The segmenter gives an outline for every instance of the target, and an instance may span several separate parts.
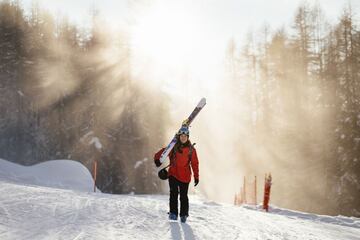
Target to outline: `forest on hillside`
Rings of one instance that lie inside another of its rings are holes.
[[[240,165],[247,168],[245,172],[256,173],[261,176],[265,171],[271,171],[277,179],[276,187],[278,191],[280,205],[306,211],[360,216],[360,30],[351,7],[346,5],[339,13],[339,18],[331,24],[318,4],[312,5],[305,2],[298,7],[294,15],[294,19],[289,28],[272,29],[266,24],[258,31],[249,32],[246,44],[239,44],[233,39],[229,41],[226,55],[227,73],[227,85],[232,87],[233,102],[246,103],[246,107],[241,109],[242,114],[238,119],[240,127],[238,136],[246,135],[251,139],[246,139],[246,143],[239,137],[238,144]],[[248,151],[255,146],[256,151]]]
[[[166,106],[160,99],[161,93],[155,93],[145,89],[131,75],[130,49],[127,36],[121,32],[110,34],[106,31],[96,9],[90,13],[93,20],[90,29],[80,28],[72,24],[65,18],[55,20],[54,16],[42,9],[37,4],[33,4],[30,14],[26,15],[19,1],[1,1],[0,6],[0,158],[26,165],[30,165],[44,161],[55,159],[72,159],[80,161],[92,171],[94,160],[98,162],[97,186],[104,192],[116,193],[131,192],[159,192],[158,180],[152,164],[152,152],[158,149],[163,139],[162,118],[167,118]],[[150,180],[153,184],[147,184]]]

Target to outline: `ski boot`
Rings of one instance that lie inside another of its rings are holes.
[[[187,219],[187,216],[181,216],[180,218],[182,223],[185,223]]]
[[[169,220],[171,220],[176,221],[177,219],[177,215],[173,213],[170,212],[169,215]]]

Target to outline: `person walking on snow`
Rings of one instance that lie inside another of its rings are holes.
[[[191,180],[191,168],[194,176],[194,186],[197,186],[199,182],[199,163],[197,155],[196,150],[189,140],[189,131],[188,127],[184,126],[178,131],[177,136],[178,140],[171,152],[169,153],[170,163],[170,167],[168,173],[168,179],[170,190],[170,194],[169,205],[170,209],[169,214],[169,220],[177,220],[178,216],[178,196],[180,192],[180,216],[181,222],[186,222],[186,220],[189,215],[189,209],[188,190],[189,184]],[[165,148],[163,148],[155,154],[154,159],[155,164],[158,168],[161,164],[160,161],[160,157]]]

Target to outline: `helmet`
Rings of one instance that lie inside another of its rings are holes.
[[[189,136],[189,128],[186,126],[182,126],[178,132],[178,135],[184,134],[188,136]]]
[[[168,170],[167,172],[166,168],[161,169],[158,173],[158,177],[162,180],[164,180],[168,179]]]

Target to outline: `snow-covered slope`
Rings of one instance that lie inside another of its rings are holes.
[[[23,166],[1,159],[0,160],[0,180],[26,184],[53,187],[83,191],[93,191],[93,182],[91,174],[85,166],[78,162],[70,160],[54,160],[41,163],[31,166]]]
[[[54,175],[53,168],[49,169],[50,162],[31,167],[19,170],[17,165],[1,162],[0,170],[0,240],[25,240],[70,239],[74,240],[87,239],[174,239],[309,239],[360,239],[360,219],[355,218],[322,216],[276,208],[272,208],[270,214],[248,207],[238,207],[210,202],[195,196],[190,197],[190,216],[187,223],[171,222],[167,221],[168,196],[162,195],[113,195],[55,188],[49,188],[53,182],[55,187],[63,187],[62,180]],[[81,176],[82,166],[70,174],[69,166],[72,170],[74,165],[68,161],[56,162],[58,171],[72,175]],[[85,184],[80,181],[70,183],[69,187]],[[48,187],[32,185],[38,183]],[[84,173],[87,177],[90,173]],[[85,183],[89,181],[83,178]],[[46,184],[40,182],[44,180]]]
[[[360,239],[360,219],[342,217],[338,218],[324,217],[277,209],[272,213],[268,213],[243,207],[224,205],[203,201],[193,196],[190,199],[190,216],[186,224],[167,221],[168,196],[154,195],[116,195],[89,193],[60,189],[20,185],[12,183],[0,181],[0,239],[4,240],[13,239],[19,240],[38,239],[132,239]]]

